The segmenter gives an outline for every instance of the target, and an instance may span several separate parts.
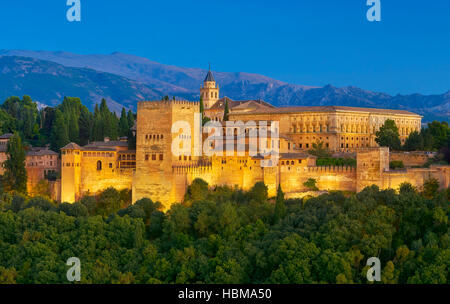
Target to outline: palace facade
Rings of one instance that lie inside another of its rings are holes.
[[[81,147],[72,143],[62,149],[61,201],[73,202],[88,194],[94,194],[108,187],[119,189],[132,189],[133,202],[143,198],[159,201],[168,209],[173,203],[182,201],[188,186],[196,178],[203,178],[210,186],[225,185],[249,190],[256,182],[264,182],[268,187],[269,195],[274,196],[280,184],[287,197],[301,197],[308,191],[303,184],[310,178],[316,179],[318,188],[324,190],[360,191],[366,186],[374,184],[382,188],[397,188],[405,180],[420,188],[426,179],[433,177],[438,179],[442,187],[449,187],[450,166],[437,166],[430,168],[410,168],[400,171],[389,171],[389,152],[387,148],[380,148],[375,141],[375,134],[387,119],[395,120],[403,143],[411,132],[421,130],[421,116],[407,111],[335,106],[277,107],[260,100],[235,101],[227,97],[220,98],[220,91],[210,70],[199,92],[205,108],[204,114],[215,123],[216,131],[205,131],[201,124],[200,103],[184,101],[144,101],[138,103],[136,130],[136,150],[129,151],[126,140],[97,142]],[[307,153],[314,143],[321,143],[332,152],[356,153],[357,167],[317,167],[315,157]],[[231,153],[215,153],[215,147],[218,125],[226,142],[234,144]],[[229,120],[237,124],[231,126],[222,120],[226,106],[229,110]],[[270,166],[266,166],[270,153],[276,150],[276,161]],[[267,133],[266,137],[248,130],[253,121],[257,130]],[[236,144],[243,134],[245,138],[241,149]],[[249,152],[254,142],[258,145],[256,154]],[[205,147],[212,148],[213,153],[204,155]]]

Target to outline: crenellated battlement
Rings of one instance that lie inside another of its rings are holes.
[[[306,170],[306,172],[310,172],[329,173],[356,173],[356,169],[355,167],[347,166],[315,166],[311,167],[304,167]]]
[[[197,173],[207,173],[212,172],[213,169],[212,164],[208,164],[204,165],[184,165],[172,166],[172,172],[175,174]]]
[[[177,100],[160,100],[158,101],[144,101],[138,102],[138,110],[146,109],[150,109],[171,108],[180,108],[188,106],[198,107],[199,109],[200,104],[201,103],[197,101]]]

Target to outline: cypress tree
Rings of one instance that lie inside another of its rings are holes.
[[[27,172],[25,167],[26,153],[24,148],[22,144],[22,140],[16,131],[8,142],[6,151],[7,159],[3,164],[5,170],[3,178],[3,186],[5,191],[17,191],[26,195],[27,191]]]
[[[224,112],[223,121],[228,121],[229,117],[229,108],[228,101],[226,100]]]
[[[285,203],[284,194],[281,188],[281,185],[278,186],[277,192],[275,208],[274,213],[274,223],[276,223],[285,216],[286,212],[286,208]]]
[[[131,110],[129,110],[128,113],[127,117],[128,119],[128,124],[129,128],[132,128],[134,125],[135,121],[135,117]]]
[[[89,110],[85,107],[84,106],[81,110],[80,116],[78,120],[79,122],[79,127],[80,145],[86,145],[90,139],[92,139],[93,117],[93,116]]]
[[[50,139],[50,143],[52,150],[57,151],[58,151],[64,146],[69,143],[68,127],[64,118],[64,116],[60,110],[56,109],[55,113],[54,122],[52,127]]]
[[[122,108],[121,115],[119,123],[119,135],[120,137],[129,135],[128,134],[128,129],[130,128],[127,115],[125,108]]]

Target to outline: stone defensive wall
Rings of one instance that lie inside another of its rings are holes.
[[[112,187],[118,190],[128,189],[132,189],[133,173],[133,169],[123,169],[115,168],[115,161],[113,157],[105,157],[98,158],[102,160],[102,170],[97,170],[97,162],[92,160],[87,157],[83,157],[81,163],[80,195],[82,196],[88,193],[93,194],[97,193],[106,189]],[[111,162],[112,168],[108,167]]]
[[[317,181],[316,186],[321,190],[327,190],[356,191],[356,168],[347,166],[325,166],[303,167],[298,167],[282,166],[280,169],[280,181],[283,191],[290,197],[300,197],[300,194],[309,190],[302,184],[311,178]]]
[[[429,168],[408,168],[404,170],[395,170],[387,171],[383,172],[382,177],[382,188],[385,189],[390,188],[398,190],[400,185],[405,182],[409,183],[421,190],[425,181],[431,178],[434,178],[438,180],[440,185],[440,189],[445,189],[450,187],[450,166],[432,166]]]
[[[391,152],[390,155],[390,161],[402,161],[405,167],[422,166],[429,160],[433,158],[436,154],[437,153],[417,152]]]

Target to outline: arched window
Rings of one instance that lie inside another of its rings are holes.
[[[100,171],[102,170],[102,163],[103,162],[99,161],[97,163],[97,170]]]

